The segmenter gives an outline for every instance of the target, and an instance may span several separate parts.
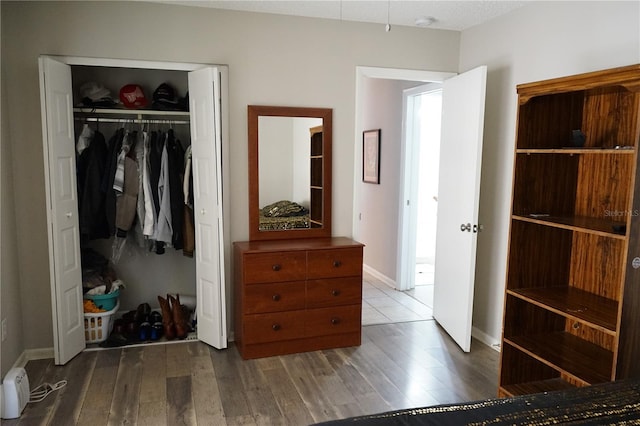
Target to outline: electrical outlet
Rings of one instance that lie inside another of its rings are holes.
[[[7,336],[7,320],[6,318],[1,320],[1,341],[5,341],[5,340]]]

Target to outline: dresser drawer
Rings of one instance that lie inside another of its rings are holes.
[[[307,270],[307,276],[309,279],[320,278],[326,278],[352,276],[360,276],[362,273],[362,248],[346,248],[342,249],[318,250],[308,251]]]
[[[307,310],[305,334],[308,337],[354,332],[359,331],[361,327],[361,305],[350,305],[348,306],[342,306],[338,307],[313,309]]]
[[[303,337],[305,328],[305,310],[262,314],[246,315],[244,318],[244,344],[251,344],[294,339]]]
[[[275,312],[305,309],[305,294],[306,290],[304,281],[294,281],[292,282],[270,284],[259,284],[249,285],[245,287],[245,314]]]
[[[306,276],[306,252],[302,251],[294,251],[296,252],[262,253],[245,254],[243,270],[245,283],[249,284],[254,283],[262,283],[305,280]]]
[[[356,277],[351,277],[311,280],[307,282],[307,308],[315,308],[354,304],[361,304],[362,296],[362,278],[358,276]]]

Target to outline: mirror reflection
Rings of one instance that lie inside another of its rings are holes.
[[[249,105],[248,110],[249,158],[249,206],[250,240],[323,237],[331,236],[331,142],[332,109],[323,108],[304,108]]]
[[[317,197],[321,197],[322,183],[321,169],[322,153],[321,147],[322,139],[322,119],[314,117],[284,117],[262,116],[258,118],[259,160],[259,198],[260,214],[259,227],[260,231],[299,229],[321,226],[321,202]],[[312,143],[316,141],[316,152],[312,153]]]

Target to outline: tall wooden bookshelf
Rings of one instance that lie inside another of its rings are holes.
[[[638,166],[638,150],[640,133],[640,64],[516,86],[519,102],[514,176],[499,385],[499,396],[511,396],[588,385],[640,375],[640,170]]]

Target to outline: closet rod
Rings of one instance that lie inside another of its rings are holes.
[[[79,121],[89,122],[116,123],[124,123],[122,124],[130,123],[139,124],[137,123],[146,124],[190,124],[190,121],[180,120],[172,120],[150,119],[122,119],[108,118],[86,117],[74,117],[74,120]]]

